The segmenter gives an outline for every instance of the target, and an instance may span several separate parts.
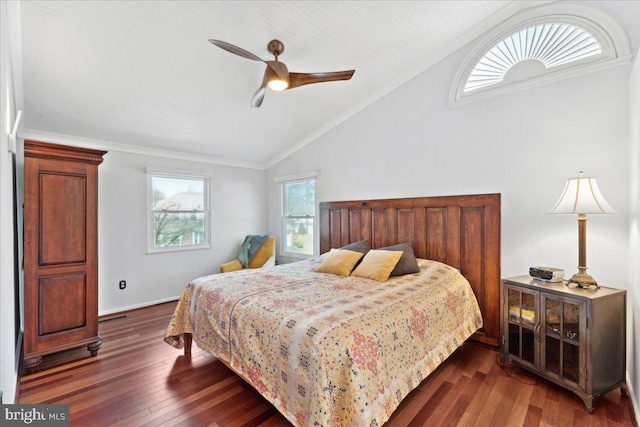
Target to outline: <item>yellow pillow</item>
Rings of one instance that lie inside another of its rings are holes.
[[[350,275],[373,279],[379,281],[386,281],[400,259],[404,251],[372,250],[370,250],[356,269]]]
[[[348,250],[335,249],[331,249],[328,255],[316,271],[325,273],[336,274],[344,276],[349,276],[355,265],[363,255],[362,253]]]

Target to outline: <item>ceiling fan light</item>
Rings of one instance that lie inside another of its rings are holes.
[[[277,91],[281,91],[287,89],[289,85],[287,81],[279,79],[275,78],[277,79],[273,79],[268,82],[268,87],[272,90]]]

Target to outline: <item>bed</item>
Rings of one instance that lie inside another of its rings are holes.
[[[494,345],[498,343],[500,195],[456,196],[320,203],[320,257],[272,268],[201,277],[186,285],[165,334],[166,342],[189,353],[192,339],[202,348],[217,357],[247,381],[296,426],[382,425],[391,415],[400,402],[468,338]],[[390,278],[385,281],[316,272],[329,256],[329,250],[363,240],[368,241],[373,249],[408,242],[417,258],[418,272]]]

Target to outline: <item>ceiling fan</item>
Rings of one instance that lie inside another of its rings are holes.
[[[289,72],[285,64],[278,61],[278,56],[282,54],[284,50],[284,44],[278,40],[273,40],[268,44],[267,48],[270,53],[275,56],[275,60],[271,61],[266,61],[251,53],[241,48],[226,42],[209,38],[209,42],[229,52],[248,59],[265,63],[267,65],[262,83],[260,87],[253,96],[251,107],[260,107],[263,101],[267,87],[275,91],[290,89],[309,84],[341,80],[349,80],[356,70],[332,72],[302,73]]]

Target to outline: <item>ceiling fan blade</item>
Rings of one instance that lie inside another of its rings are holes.
[[[289,84],[288,89],[310,84],[342,80],[350,80],[356,70],[349,70],[347,71],[331,72],[309,73],[299,73],[289,72]]]
[[[266,61],[255,55],[241,48],[226,42],[220,40],[210,39],[208,41],[218,47],[229,52],[242,57],[252,60],[262,62],[268,65],[276,74],[279,78],[283,80],[287,80],[288,76],[288,72],[285,65],[276,61]]]
[[[229,52],[242,57],[252,60],[262,62],[266,62],[254,54],[241,48],[226,42],[218,40],[213,39],[209,39],[208,41],[218,47]]]
[[[264,73],[263,80],[261,85],[252,98],[251,107],[256,108],[260,107],[264,99],[266,92],[266,88],[269,80],[273,72],[271,67],[267,66]]]
[[[266,87],[265,86],[261,86],[256,92],[252,98],[251,107],[255,108],[259,108],[263,102],[266,91]]]

